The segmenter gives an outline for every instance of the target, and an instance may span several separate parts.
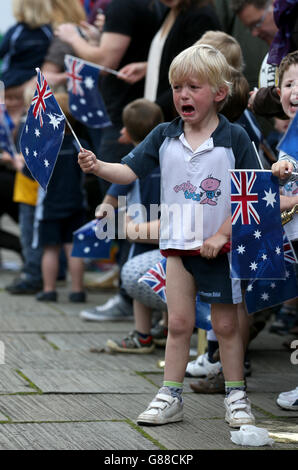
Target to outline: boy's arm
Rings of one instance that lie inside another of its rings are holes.
[[[230,240],[231,232],[231,217],[229,216],[214,235],[205,240],[200,250],[200,255],[209,259],[215,258],[219,253],[222,247]]]
[[[78,155],[78,162],[81,168],[84,173],[91,173],[106,180],[107,181],[113,183],[124,184],[128,184],[136,180],[137,176],[131,168],[124,164],[118,163],[109,163],[101,161],[97,159],[93,152],[86,150],[82,150]]]

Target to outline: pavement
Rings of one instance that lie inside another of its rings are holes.
[[[57,303],[38,303],[33,296],[12,296],[3,289],[16,276],[15,272],[1,268],[0,273],[0,358],[2,354],[0,369],[0,450],[70,450],[149,451],[153,453],[161,451],[231,450],[242,450],[248,448],[232,444],[229,426],[224,421],[223,395],[201,395],[193,393],[189,386],[194,379],[186,378],[184,388],[185,418],[183,422],[160,426],[137,426],[136,418],[154,396],[162,382],[163,371],[158,366],[158,360],[164,359],[164,349],[156,349],[151,355],[109,354],[103,351],[107,338],[119,338],[133,329],[133,321],[115,322],[84,322],[78,316],[82,308],[101,304],[117,292],[89,291],[87,304],[71,304],[68,300],[68,285],[58,286],[59,299]],[[291,352],[281,344],[288,338],[270,334],[267,326],[250,345],[250,355],[252,363],[252,375],[246,380],[257,427],[266,428],[275,441],[272,450],[298,450],[298,412],[282,410],[275,404],[278,393],[296,388],[298,381],[298,365],[291,364]],[[13,253],[2,250],[2,261],[13,260]],[[193,334],[192,347],[197,348],[197,335]],[[249,447],[249,449],[262,450],[265,447]]]

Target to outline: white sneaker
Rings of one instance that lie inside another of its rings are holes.
[[[277,404],[282,408],[288,410],[298,410],[298,387],[296,387],[296,389],[286,392],[280,393],[277,399]]]
[[[209,374],[216,374],[220,371],[221,367],[221,363],[219,361],[214,363],[211,363],[208,358],[208,353],[207,353],[200,355],[197,359],[192,361],[187,364],[185,375],[187,377],[203,377],[208,375]]]
[[[121,295],[116,295],[109,299],[105,304],[94,307],[95,308],[85,309],[80,312],[80,318],[90,321],[114,321],[133,320],[134,318],[132,309],[132,305],[125,301]]]
[[[225,420],[228,422],[229,426],[233,428],[237,428],[243,425],[252,425],[255,423],[255,419],[251,411],[251,407],[249,399],[248,399],[245,391],[239,390],[234,390],[230,392],[227,398],[224,399],[224,402],[226,410]]]
[[[174,422],[183,421],[183,403],[176,397],[162,393],[158,393],[154,399],[151,402],[145,411],[138,416],[137,421],[138,424],[149,425],[160,425]]]

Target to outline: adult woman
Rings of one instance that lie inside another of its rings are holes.
[[[144,96],[152,101],[156,101],[162,108],[166,121],[171,120],[176,115],[173,105],[171,92],[168,79],[168,74],[169,66],[174,57],[183,50],[190,46],[204,34],[207,30],[222,30],[211,0],[160,0],[167,8],[161,27],[152,40],[147,62],[132,63],[123,67],[120,71],[124,80],[131,84],[135,83],[145,77],[145,87]]]

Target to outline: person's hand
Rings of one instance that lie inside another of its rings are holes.
[[[78,162],[81,168],[84,173],[93,173],[96,169],[96,168],[99,163],[99,162],[93,152],[83,149],[79,152],[78,157]]]
[[[95,26],[85,21],[81,21],[80,23],[80,27],[83,31],[88,40],[89,43],[93,45],[98,45],[99,43],[101,31]]]
[[[286,160],[280,160],[272,165],[271,170],[272,170],[272,174],[282,180],[286,179],[290,177],[293,170],[293,165],[290,161]]]
[[[95,27],[99,30],[100,33],[102,33],[105,22],[105,15],[102,13],[98,13],[94,22]]]
[[[139,81],[145,77],[147,68],[147,62],[139,62],[137,63],[132,63],[125,66],[117,72],[119,72],[119,73],[118,77],[130,84],[133,84]]]
[[[65,23],[58,26],[55,31],[55,35],[61,40],[69,44],[73,44],[71,43],[74,42],[76,38],[80,37],[78,30],[76,25],[71,23]]]
[[[255,90],[254,90],[250,92],[249,93],[248,108],[251,109],[253,108],[253,105],[255,97],[258,91],[257,89]]]
[[[217,232],[217,233],[205,240],[203,244],[200,249],[200,255],[205,258],[210,259],[212,259],[216,257],[220,251],[223,246],[229,241],[229,237],[219,232]]]

